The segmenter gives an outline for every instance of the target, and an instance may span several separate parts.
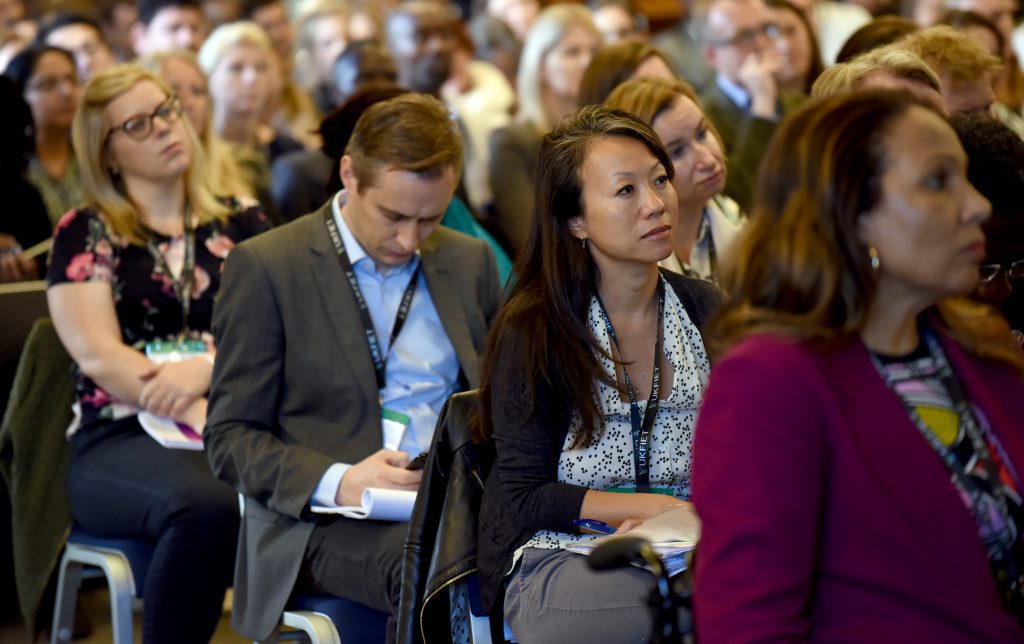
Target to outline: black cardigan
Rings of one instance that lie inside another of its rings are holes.
[[[539,391],[531,413],[528,386],[517,377],[522,373],[521,352],[513,345],[499,348],[495,365],[491,400],[493,431],[497,459],[485,485],[479,519],[478,558],[481,579],[481,598],[488,611],[500,595],[503,578],[509,569],[514,551],[540,529],[575,532],[574,519],[578,518],[586,488],[557,481],[557,470],[561,449],[567,435],[571,414],[550,392]],[[673,288],[695,325],[700,329],[720,302],[720,292],[709,283],[662,270],[662,274]]]

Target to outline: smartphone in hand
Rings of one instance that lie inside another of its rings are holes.
[[[411,461],[405,468],[406,470],[415,471],[424,469],[428,454],[427,452],[422,452]]]

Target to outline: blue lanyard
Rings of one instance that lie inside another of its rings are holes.
[[[659,276],[658,289],[658,321],[655,342],[655,352],[651,393],[644,413],[641,418],[636,391],[632,385],[629,373],[624,362],[622,366],[624,379],[630,404],[630,412],[636,485],[636,492],[641,493],[650,492],[650,436],[659,405],[660,375],[660,357],[662,346],[662,330],[664,314],[664,302],[665,298],[664,285]],[[621,355],[615,332],[599,294],[597,299],[606,329],[612,343]]]

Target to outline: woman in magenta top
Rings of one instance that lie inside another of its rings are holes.
[[[780,128],[762,167],[758,205],[722,277],[731,297],[710,331],[711,348],[723,354],[713,371],[695,436],[693,500],[704,524],[697,559],[695,605],[698,638],[708,642],[790,641],[1019,642],[1024,638],[1022,475],[1024,471],[1024,359],[1004,322],[992,311],[964,299],[976,286],[985,243],[980,226],[990,207],[966,179],[966,157],[952,129],[940,116],[905,93],[875,92],[835,97],[807,105]]]

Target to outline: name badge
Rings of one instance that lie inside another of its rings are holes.
[[[398,450],[408,426],[411,424],[411,419],[407,414],[390,409],[382,408],[382,431],[384,448],[391,450]]]
[[[155,340],[146,344],[145,353],[150,361],[157,364],[185,361],[206,353],[206,343],[201,340]]]

